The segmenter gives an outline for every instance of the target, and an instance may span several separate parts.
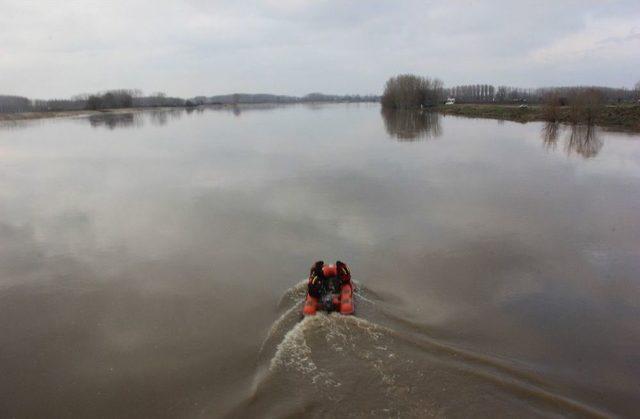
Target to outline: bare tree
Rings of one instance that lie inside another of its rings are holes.
[[[389,79],[386,83],[384,92],[381,100],[383,107],[399,109],[404,109],[419,108],[425,106],[433,106],[439,103],[443,99],[444,91],[442,80],[418,76],[410,74],[404,74]]]
[[[570,97],[569,102],[570,108],[569,112],[570,120],[573,124],[582,123],[590,125],[594,124],[604,107],[604,99],[602,93],[596,89],[588,89],[578,91]]]
[[[560,105],[561,101],[557,94],[553,92],[548,92],[545,96],[543,100],[543,116],[546,121],[551,122],[555,122],[559,121],[560,115]]]

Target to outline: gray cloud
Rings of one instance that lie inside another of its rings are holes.
[[[316,90],[331,93],[377,93],[390,75],[406,71],[439,76],[446,84],[483,83],[535,86],[567,84],[594,84],[630,87],[640,76],[640,9],[635,1],[552,1],[490,2],[462,1],[440,2],[410,1],[392,2],[272,0],[237,2],[191,0],[187,1],[28,1],[0,0],[0,92],[35,97],[69,96],[76,93],[122,87],[137,87],[147,92],[161,90],[181,96],[249,91],[301,94]]]

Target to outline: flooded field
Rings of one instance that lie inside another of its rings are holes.
[[[636,416],[640,403],[640,134],[610,133],[598,128],[477,120],[431,114],[385,112],[373,104],[154,111],[0,124],[0,417],[365,417],[581,417]],[[347,261],[358,287],[355,317],[321,315],[301,320],[299,313],[309,266],[317,259]]]

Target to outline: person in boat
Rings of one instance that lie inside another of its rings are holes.
[[[349,315],[354,313],[354,307],[352,297],[353,289],[350,270],[344,262],[338,261],[333,265],[325,265],[323,261],[317,261],[311,266],[308,283],[308,290],[302,312],[303,316],[314,315],[318,310],[329,311],[335,311],[345,315]]]
[[[308,293],[313,297],[320,299],[327,293],[339,293],[342,285],[351,281],[351,275],[349,269],[344,262],[337,261],[335,265],[325,266],[323,261],[317,261],[311,266],[308,284]]]

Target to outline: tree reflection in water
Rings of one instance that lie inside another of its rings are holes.
[[[561,130],[560,124],[556,122],[547,122],[543,128],[542,132],[543,142],[546,149],[555,150],[557,145],[558,137]]]
[[[594,125],[571,125],[568,134],[565,138],[564,146],[565,152],[569,155],[575,153],[585,158],[591,158],[596,156],[602,148],[604,143],[598,132],[598,128]],[[558,122],[547,122],[542,130],[542,137],[545,148],[550,149],[555,149],[562,129]]]
[[[93,128],[105,127],[111,130],[118,128],[129,128],[142,126],[143,122],[141,116],[137,113],[106,113],[104,114],[91,115],[88,119],[90,124]]]
[[[599,152],[603,145],[603,141],[598,134],[597,129],[594,125],[574,125],[571,129],[570,135],[568,136],[565,144],[565,148],[568,154],[575,152],[585,158],[595,157]]]
[[[426,140],[440,136],[442,132],[440,124],[440,114],[433,112],[428,112],[417,110],[413,110],[387,109],[383,108],[381,112],[383,117],[387,133],[392,137],[402,142],[408,142]]]
[[[158,126],[164,126],[170,121],[176,120],[180,119],[183,115],[185,109],[179,108],[175,109],[161,109],[149,111],[148,113],[152,124]]]

